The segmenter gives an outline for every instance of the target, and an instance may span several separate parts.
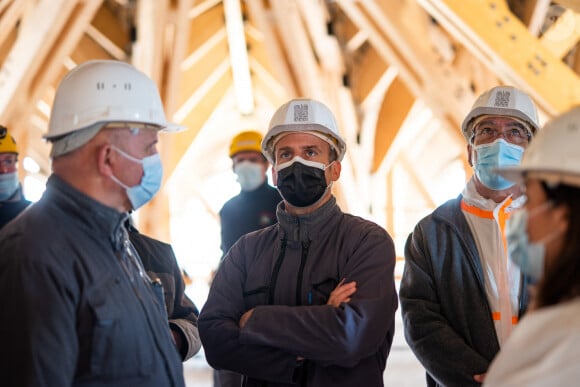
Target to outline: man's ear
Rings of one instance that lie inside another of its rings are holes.
[[[468,160],[470,166],[473,167],[473,164],[474,160],[472,160],[472,148],[473,150],[472,144],[468,144],[467,146]]]
[[[330,175],[331,181],[336,181],[339,179],[341,172],[341,163],[339,160],[335,160],[330,169]]]
[[[113,171],[112,166],[114,165],[114,161],[113,150],[110,144],[103,144],[97,148],[97,156],[96,154],[97,162],[97,168],[100,174],[108,177],[113,175]]]

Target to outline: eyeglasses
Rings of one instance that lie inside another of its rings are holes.
[[[109,129],[127,129],[133,134],[139,133],[140,129],[151,129],[158,130],[161,128],[157,125],[148,124],[144,123],[124,122],[109,122],[103,127]]]
[[[483,123],[474,128],[474,134],[472,140],[476,139],[480,142],[488,142],[496,139],[500,137],[500,135],[509,142],[515,144],[525,144],[529,142],[532,136],[532,132],[519,124],[512,124],[503,126],[499,126],[489,123]]]

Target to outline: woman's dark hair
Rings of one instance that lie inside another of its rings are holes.
[[[557,206],[562,205],[568,207],[568,227],[564,239],[564,244],[562,252],[547,266],[543,279],[539,282],[536,303],[537,308],[556,304],[563,301],[569,300],[580,295],[580,188],[561,184],[555,187],[551,187],[543,181],[542,185],[549,199]]]

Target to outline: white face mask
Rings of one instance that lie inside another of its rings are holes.
[[[234,173],[238,176],[237,180],[241,187],[242,191],[253,191],[259,187],[265,180],[265,175],[262,170],[262,165],[248,161],[242,161],[234,166]]]
[[[10,173],[0,174],[0,201],[4,201],[11,197],[17,190],[19,186],[18,175],[17,171]]]

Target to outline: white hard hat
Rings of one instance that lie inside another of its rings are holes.
[[[281,106],[274,114],[269,124],[269,128],[262,142],[262,151],[271,163],[274,163],[274,150],[275,140],[281,133],[296,132],[308,132],[321,138],[328,142],[336,150],[339,162],[342,160],[346,151],[346,143],[339,133],[337,124],[333,115],[329,108],[321,102],[310,99],[293,99]]]
[[[521,164],[517,166],[501,168],[496,171],[510,181],[521,182],[526,174],[533,176],[552,184],[565,184],[575,186],[580,186],[580,149],[578,145],[580,141],[580,105],[556,117],[545,125],[525,151]]]
[[[51,113],[48,132],[44,137],[49,140],[101,123],[114,122],[131,122],[148,124],[157,126],[164,130],[173,131],[185,129],[181,126],[167,122],[158,90],[154,82],[146,75],[128,63],[112,60],[92,60],[83,63],[71,70],[62,80],[57,89]]]
[[[490,115],[512,117],[522,120],[530,125],[534,135],[540,128],[537,110],[535,104],[527,94],[516,88],[511,86],[497,86],[480,95],[474,103],[470,111],[462,123],[462,132],[468,143],[472,136],[472,121],[479,116]]]

